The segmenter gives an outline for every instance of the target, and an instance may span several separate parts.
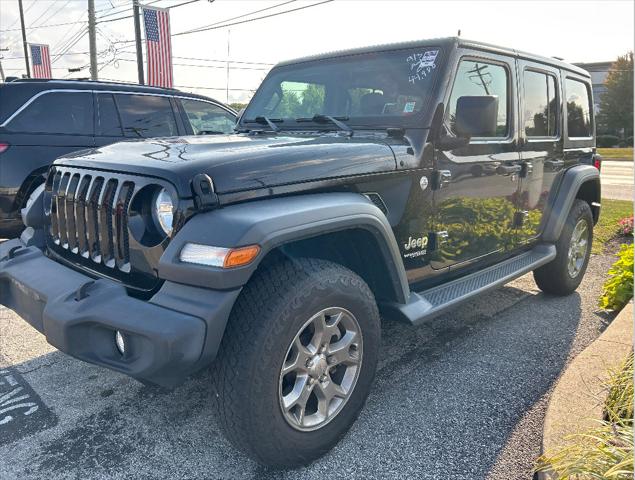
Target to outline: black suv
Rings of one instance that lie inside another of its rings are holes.
[[[225,105],[204,96],[184,93],[177,90],[103,82],[48,80],[17,80],[0,85],[0,237],[18,234],[23,227],[20,212],[38,186],[44,183],[45,174],[55,158],[79,149],[99,147],[126,139],[213,133],[231,133],[235,124],[236,113]]]
[[[212,365],[220,424],[233,444],[266,465],[289,466],[307,463],[329,450],[355,421],[371,388],[380,349],[380,317],[418,325],[464,301],[531,271],[543,292],[568,295],[580,284],[589,260],[593,229],[600,212],[600,173],[594,166],[595,142],[591,87],[588,72],[559,61],[455,37],[346,51],[279,64],[268,74],[239,120],[236,135],[163,139],[118,144],[57,159],[49,173],[45,189],[23,215],[28,227],[21,237],[0,245],[0,300],[46,336],[50,344],[76,357],[156,384],[173,385],[198,369]]]

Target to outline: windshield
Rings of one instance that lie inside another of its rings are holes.
[[[262,116],[277,122],[280,128],[297,125],[296,119],[310,119],[316,115],[326,115],[346,120],[347,125],[363,125],[402,126],[425,107],[430,97],[440,58],[439,48],[429,47],[365,54],[287,65],[274,69],[264,81],[244,113],[241,123],[248,123]]]

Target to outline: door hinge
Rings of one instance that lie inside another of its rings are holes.
[[[431,178],[432,190],[438,190],[445,187],[450,184],[451,179],[452,175],[450,170],[436,170],[432,172]]]

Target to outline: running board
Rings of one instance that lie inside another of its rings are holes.
[[[394,318],[414,325],[418,325],[482,293],[505,284],[553,260],[556,255],[555,244],[541,244],[530,250],[505,261],[482,270],[418,293],[411,292],[407,304],[387,303],[382,305],[382,313],[389,318]]]

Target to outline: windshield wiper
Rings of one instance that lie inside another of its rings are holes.
[[[249,120],[244,120],[243,123],[254,123],[265,124],[269,126],[272,131],[276,132],[280,131],[278,127],[274,122],[282,123],[284,121],[281,119],[271,119],[265,116],[258,116],[253,119]]]
[[[353,136],[354,130],[349,126],[342,122],[341,120],[345,121],[349,119],[348,117],[335,117],[327,115],[320,114],[316,114],[312,117],[303,117],[295,119],[298,122],[304,122],[325,123],[329,122],[337,126],[340,130],[348,132],[349,136]]]

